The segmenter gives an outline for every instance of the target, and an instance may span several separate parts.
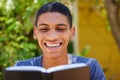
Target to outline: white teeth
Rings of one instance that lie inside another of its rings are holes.
[[[60,45],[61,44],[45,44],[49,47],[56,47]]]

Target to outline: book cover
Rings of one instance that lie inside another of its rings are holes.
[[[31,66],[19,66],[9,67],[4,70],[4,80],[89,80],[90,73],[89,72],[89,66],[83,63],[79,63],[81,64],[70,64],[58,66],[47,69],[41,68],[43,67]]]

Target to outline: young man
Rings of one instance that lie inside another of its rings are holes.
[[[83,63],[88,64],[90,67],[90,80],[105,80],[105,77],[103,72],[100,66],[96,60],[95,59],[80,57],[81,56],[76,56],[68,54],[67,49],[68,43],[70,39],[74,37],[75,31],[74,27],[72,27],[72,17],[70,12],[68,8],[62,4],[58,2],[50,2],[39,9],[36,16],[36,20],[34,28],[34,38],[37,39],[40,47],[42,49],[43,55],[38,57],[23,61],[21,61],[17,62],[15,66],[38,66],[43,67],[47,69],[51,67],[57,66],[65,64]]]

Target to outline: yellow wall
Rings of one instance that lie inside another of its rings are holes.
[[[78,18],[79,22],[79,28],[78,26],[79,30],[78,34],[79,36],[79,43],[80,47],[78,52],[79,52],[87,45],[89,45],[91,48],[90,53],[85,56],[90,57],[97,59],[98,61],[101,65],[103,69],[106,69],[105,74],[107,78],[107,80],[120,80],[120,53],[118,49],[112,34],[111,31],[108,31],[106,25],[107,27],[108,20],[103,17],[101,17],[100,13],[94,10],[90,4],[90,3],[79,1],[81,0],[78,0],[79,5],[78,3],[79,15],[78,13],[79,19]]]

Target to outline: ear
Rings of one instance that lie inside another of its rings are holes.
[[[36,26],[34,26],[33,33],[33,39],[35,39],[36,41],[37,37],[37,30]]]
[[[75,36],[75,27],[71,27],[71,38],[72,40]]]

